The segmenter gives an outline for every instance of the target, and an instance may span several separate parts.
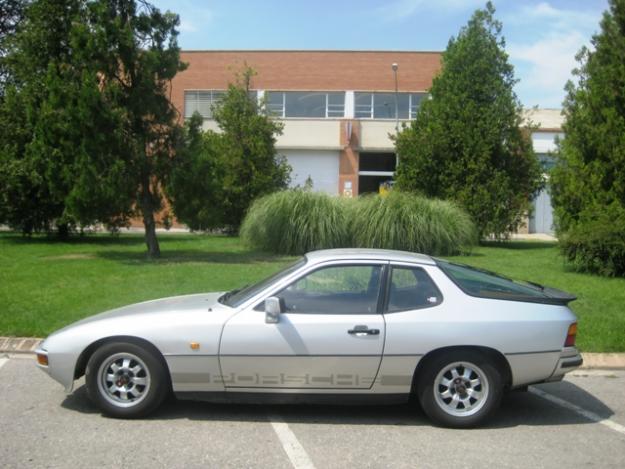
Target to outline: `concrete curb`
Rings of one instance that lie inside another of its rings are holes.
[[[584,363],[581,369],[625,369],[625,353],[582,353]],[[43,339],[39,338],[25,337],[0,337],[0,353],[21,354],[32,354]]]
[[[0,337],[0,353],[34,353],[37,347],[43,339],[38,338],[26,337]]]
[[[625,353],[581,353],[584,361],[582,368],[589,369],[625,369]]]

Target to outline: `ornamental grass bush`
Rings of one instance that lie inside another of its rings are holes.
[[[256,200],[249,209],[240,229],[240,235],[245,244],[256,249],[274,253],[295,255],[315,250],[350,246],[348,214],[344,207],[347,201],[324,193],[293,189],[273,193]]]
[[[312,250],[345,247],[379,248],[404,250],[434,255],[444,255],[455,254],[472,245],[477,241],[475,226],[467,213],[451,202],[429,199],[414,194],[392,191],[388,196],[372,195],[350,199],[296,189],[278,192],[259,199],[252,204],[243,222],[240,233],[244,242],[255,249],[282,254],[302,254]]]
[[[428,198],[414,194],[394,190],[386,196],[374,195],[362,196],[349,208],[352,231],[352,245],[359,247],[393,249],[416,252],[433,255],[449,255],[457,253],[477,242],[476,228],[469,215],[452,202]]]

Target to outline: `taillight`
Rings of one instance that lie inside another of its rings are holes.
[[[577,323],[575,322],[570,325],[567,332],[567,336],[564,345],[566,347],[571,347],[575,346],[575,343],[577,331]]]

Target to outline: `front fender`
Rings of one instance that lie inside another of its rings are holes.
[[[43,354],[47,356],[48,365],[46,366],[37,363],[38,368],[45,372],[64,387],[66,393],[69,394],[73,391],[74,383],[74,374],[75,368],[80,352],[71,351],[69,352],[49,352],[45,340],[36,351],[37,355]]]

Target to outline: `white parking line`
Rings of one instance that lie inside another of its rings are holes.
[[[0,368],[2,368],[2,366],[6,364],[9,360],[8,358],[0,358]]]
[[[529,391],[536,395],[567,409],[571,410],[584,417],[590,420],[603,425],[617,432],[625,435],[625,426],[619,424],[613,421],[601,417],[593,412],[589,411],[567,401],[534,387],[530,387]]]
[[[293,432],[292,432],[287,423],[277,416],[270,416],[270,422],[282,445],[291,463],[295,469],[314,469],[315,467],[307,453]]]

